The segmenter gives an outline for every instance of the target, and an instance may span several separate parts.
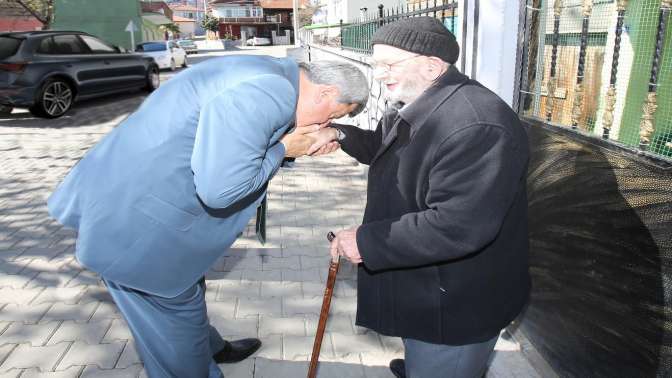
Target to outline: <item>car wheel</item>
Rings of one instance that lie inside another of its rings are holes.
[[[174,59],[171,59],[170,65],[170,69],[171,71],[175,71],[176,69],[176,64]]]
[[[0,115],[10,115],[14,107],[6,105],[1,105],[0,103]]]
[[[150,66],[147,72],[146,81],[146,85],[144,89],[148,92],[152,92],[160,86],[160,77],[159,70],[157,66]]]
[[[185,54],[184,59],[182,65],[183,68],[187,68],[188,66],[187,56]]]
[[[47,118],[57,118],[65,114],[72,106],[74,98],[74,93],[73,89],[69,83],[61,79],[49,79],[43,83],[39,92],[35,105],[28,109],[36,116]]]

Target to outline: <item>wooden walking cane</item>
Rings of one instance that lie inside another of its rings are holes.
[[[309,369],[307,377],[310,378],[315,378],[317,373],[317,366],[322,342],[325,330],[336,277],[339,267],[339,255],[331,260],[329,267],[329,271],[322,305],[317,329],[313,347]],[[332,232],[328,232],[327,237],[330,242],[335,238],[335,234]]]

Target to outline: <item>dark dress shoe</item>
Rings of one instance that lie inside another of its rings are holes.
[[[405,370],[405,363],[404,359],[394,359],[390,361],[389,367],[392,372],[395,376],[397,378],[404,378],[406,377]]]
[[[225,347],[212,356],[216,363],[233,363],[242,361],[254,353],[260,348],[262,344],[260,340],[255,338],[249,338],[229,342],[227,340]]]

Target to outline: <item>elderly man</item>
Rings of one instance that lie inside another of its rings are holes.
[[[359,266],[357,324],[386,335],[402,337],[405,348],[405,360],[393,360],[389,366],[397,377],[479,377],[483,374],[499,334],[520,312],[529,295],[526,181],[528,154],[527,139],[516,114],[497,96],[453,67],[459,55],[459,49],[454,37],[438,20],[426,17],[404,19],[381,27],[373,36],[374,76],[384,84],[387,100],[397,106],[386,113],[375,131],[362,130],[352,126],[338,125],[320,131],[319,139],[338,139],[344,151],[369,166],[368,199],[362,225],[339,232],[331,246],[332,255],[340,254]]]
[[[285,156],[296,157],[319,149],[310,135],[331,119],[357,113],[367,101],[368,89],[363,74],[352,66],[334,61],[299,65],[290,59],[246,56],[236,56],[209,60],[179,74],[151,95],[138,110],[94,147],[71,171],[49,199],[49,213],[63,224],[78,230],[76,257],[86,267],[100,274],[133,334],[138,351],[149,377],[222,377],[216,362],[235,362],[247,357],[259,348],[261,342],[253,338],[227,343],[208,322],[202,278],[211,265],[227,250],[246,225],[264,196],[268,182],[276,172]],[[295,123],[297,129],[293,133],[284,134]]]

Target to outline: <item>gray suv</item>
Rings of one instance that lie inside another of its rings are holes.
[[[37,31],[29,32],[0,33],[0,113],[10,112],[13,107],[28,108],[34,115],[47,118],[60,117],[68,111],[76,100],[86,99],[136,89],[143,89],[151,92],[159,86],[159,69],[153,59],[138,54],[126,52],[87,33],[62,31]]]

